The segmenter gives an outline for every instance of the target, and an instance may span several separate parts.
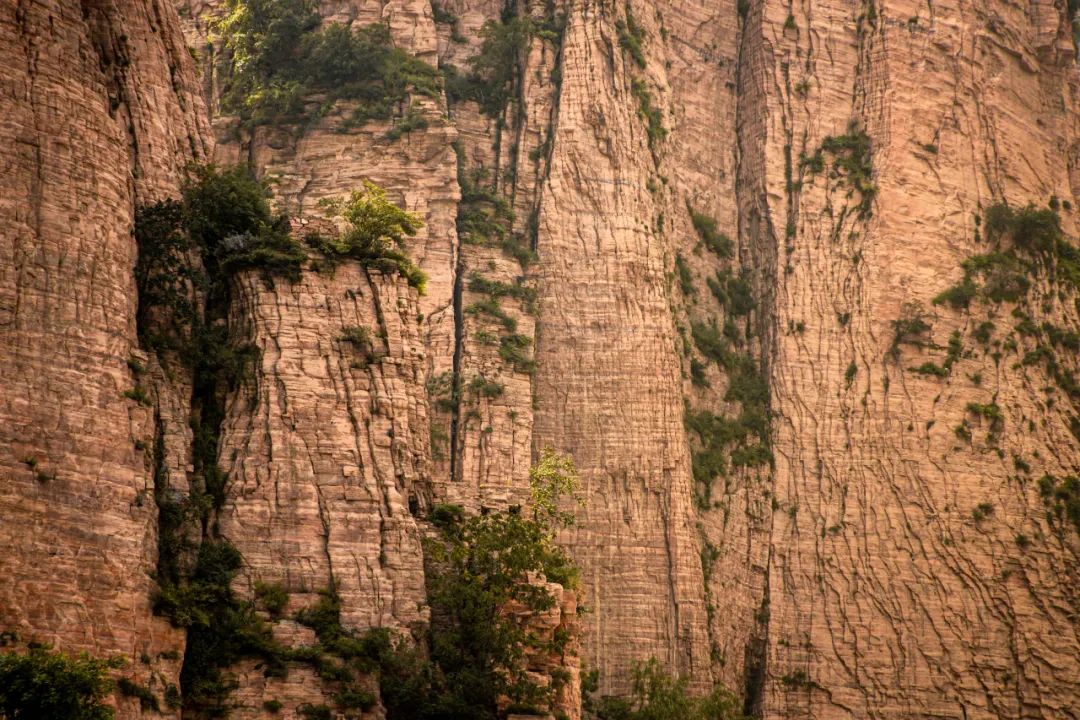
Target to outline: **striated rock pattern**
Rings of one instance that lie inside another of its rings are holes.
[[[578,718],[580,669],[599,669],[602,693],[626,693],[633,664],[654,655],[701,692],[722,681],[762,718],[1073,718],[1080,715],[1080,534],[1053,508],[1065,478],[1080,473],[1076,267],[1059,251],[1027,269],[1022,292],[986,291],[993,275],[963,262],[1012,245],[988,229],[997,204],[1056,208],[1069,243],[1080,236],[1076,56],[1066,2],[767,2],[564,0],[546,2],[337,0],[318,3],[324,22],[386,23],[396,44],[450,74],[482,51],[486,24],[528,17],[533,31],[515,53],[508,101],[500,107],[444,96],[408,99],[427,126],[395,134],[398,118],[349,127],[344,100],[310,123],[246,129],[220,110],[219,50],[208,29],[225,4],[216,0],[9,3],[0,13],[4,242],[0,247],[0,542],[5,547],[0,629],[74,648],[151,658],[130,674],[159,693],[177,680],[184,636],[149,611],[156,550],[153,461],[165,469],[170,490],[187,491],[190,379],[137,349],[131,222],[135,205],[174,195],[188,160],[245,161],[269,181],[300,236],[326,222],[319,204],[373,180],[426,223],[407,250],[429,276],[426,293],[354,263],[305,272],[297,283],[245,274],[234,283],[230,330],[262,351],[254,381],[228,401],[219,459],[231,482],[215,527],[245,558],[236,591],[252,598],[256,582],[282,584],[291,614],[335,588],[346,628],[413,628],[426,621],[421,518],[435,502],[501,508],[523,502],[531,459],[546,446],[574,455],[587,503],[563,538],[583,568],[583,585],[536,622],[540,632],[579,631],[581,652],[528,659],[538,678],[571,676],[556,709]],[[326,701],[331,691],[301,662],[284,678],[265,678],[257,662],[243,662],[232,701],[237,717],[262,717],[267,699],[294,708]],[[274,638],[295,649],[313,643],[311,629],[279,618]],[[348,329],[367,328],[368,346],[347,341]],[[137,715],[136,701],[121,699],[120,718]]]
[[[0,467],[0,569],[5,580],[0,595],[0,626],[25,641],[49,642],[68,651],[89,650],[102,655],[119,654],[129,661],[125,674],[158,694],[177,681],[185,637],[151,612],[152,574],[157,558],[157,512],[149,457],[155,438],[155,411],[134,392],[141,378],[131,369],[141,364],[136,341],[135,244],[131,234],[134,205],[175,193],[181,167],[209,154],[207,126],[192,67],[172,6],[157,0],[9,2],[0,7],[0,87],[3,196],[0,200]],[[184,397],[161,397],[161,415],[185,417]],[[138,700],[120,699],[121,714],[138,713]]]

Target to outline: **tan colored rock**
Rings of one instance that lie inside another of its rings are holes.
[[[0,9],[0,136],[3,192],[0,196],[0,420],[0,574],[0,629],[17,632],[22,641],[49,642],[66,651],[86,650],[98,656],[121,655],[129,661],[123,674],[159,693],[177,683],[180,662],[160,654],[184,652],[184,635],[150,612],[156,551],[157,517],[150,460],[155,435],[154,410],[122,395],[140,382],[127,363],[136,357],[134,266],[137,252],[131,234],[134,205],[175,193],[182,166],[207,154],[206,122],[191,63],[172,9],[158,2],[131,0],[89,3],[60,1],[4,4]],[[186,415],[182,396],[159,397],[179,419]],[[138,701],[120,698],[118,718],[138,715]],[[182,462],[172,464],[170,474],[183,484]]]

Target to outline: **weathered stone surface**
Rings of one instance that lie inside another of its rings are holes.
[[[60,1],[7,3],[0,6],[0,174],[3,186],[0,202],[0,538],[3,586],[0,590],[0,629],[17,632],[22,640],[50,642],[63,649],[122,655],[130,663],[123,673],[159,692],[177,681],[180,663],[159,654],[184,652],[184,635],[151,613],[157,518],[149,456],[155,435],[154,410],[122,395],[141,381],[128,366],[129,358],[138,357],[135,333],[135,244],[131,234],[134,205],[175,193],[181,167],[207,154],[206,122],[191,63],[170,4],[153,0],[84,3]],[[121,698],[120,717],[137,715],[138,701]],[[160,398],[183,418],[183,397]]]
[[[390,141],[387,121],[339,132],[345,103],[309,127],[241,131],[216,109],[220,85],[206,28],[220,1],[177,0],[185,33],[197,52],[221,161],[245,160],[274,182],[276,201],[305,227],[321,219],[317,203],[373,180],[427,223],[408,248],[430,277],[426,296],[347,262],[332,276],[306,272],[297,284],[242,277],[230,322],[263,351],[254,394],[231,399],[221,455],[232,482],[219,527],[246,557],[238,588],[247,596],[257,580],[285,583],[295,610],[334,583],[348,627],[405,626],[425,618],[419,514],[434,501],[500,508],[523,500],[530,457],[547,445],[575,456],[588,504],[564,539],[583,566],[582,663],[601,671],[602,692],[625,692],[632,662],[654,655],[704,690],[717,680],[741,691],[764,718],[1075,718],[1080,700],[1077,535],[1048,521],[1037,478],[1077,473],[1076,405],[1037,358],[1040,340],[1016,331],[1012,305],[932,306],[933,298],[960,278],[963,258],[989,250],[976,221],[993,202],[1041,206],[1059,197],[1065,233],[1075,237],[1079,179],[1075,54],[1064,3],[765,3],[569,1],[554,4],[568,19],[562,38],[535,37],[520,58],[520,87],[498,121],[471,104],[416,98],[430,127]],[[129,2],[20,4],[3,17],[5,177],[6,258],[0,266],[1,467],[11,479],[0,491],[9,590],[0,592],[0,621],[67,646],[135,654],[179,647],[179,635],[148,615],[155,540],[150,476],[135,441],[154,437],[153,411],[118,397],[135,383],[124,363],[134,350],[132,204],[174,193],[181,165],[205,154],[204,114],[171,7]],[[735,418],[740,406],[725,399],[731,379],[692,345],[690,323],[716,320],[768,378],[773,464],[726,471],[704,508],[690,474],[695,437],[684,430],[684,408]],[[436,23],[428,1],[320,3],[327,22],[387,22],[397,43],[432,63],[465,67],[501,2],[446,0],[458,23]],[[488,187],[514,210],[512,228],[538,256],[526,267],[497,247],[457,237],[461,171],[487,170]],[[799,162],[854,121],[871,142],[874,198],[860,216],[861,190]],[[185,490],[187,385],[146,358],[173,486]],[[258,717],[262,701],[321,702],[327,694],[301,665],[285,680],[264,680],[254,665],[240,668],[239,713]],[[1044,276],[1030,290],[1032,322],[1077,330],[1076,299]],[[736,318],[707,289],[717,270],[747,273],[757,307]],[[710,215],[735,244],[731,259],[701,249],[687,207]],[[488,297],[472,287],[476,277],[537,290],[537,301],[496,297],[500,316],[468,309]],[[924,348],[892,342],[906,302],[921,302],[931,327]],[[371,327],[380,359],[370,364],[339,338],[345,326]],[[499,354],[508,333],[522,337],[536,372]],[[926,362],[942,365],[954,330],[962,347],[943,377],[910,371]],[[621,44],[629,9],[642,33],[642,65]],[[536,673],[578,669],[575,658],[533,658]],[[1000,431],[967,410],[992,401],[1005,417]],[[291,646],[311,641],[289,620],[274,629]],[[569,592],[546,628],[575,622]],[[996,328],[985,347],[971,333],[991,316]],[[1075,351],[1054,350],[1061,368],[1076,370]],[[539,20],[549,9],[538,1],[517,8]],[[559,707],[573,717],[580,699],[571,693]],[[167,682],[178,668],[154,661]],[[708,384],[691,381],[692,359]],[[54,601],[27,605],[27,593]]]

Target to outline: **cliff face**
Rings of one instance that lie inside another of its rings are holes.
[[[245,128],[221,109],[220,51],[207,29],[223,2],[23,3],[3,17],[6,168],[4,263],[0,264],[0,412],[4,559],[0,627],[72,647],[154,658],[133,673],[163,690],[180,669],[158,653],[182,649],[183,635],[149,613],[157,535],[151,466],[144,453],[159,434],[171,488],[186,491],[189,382],[137,351],[132,209],[176,192],[183,164],[195,158],[251,164],[302,232],[325,221],[319,203],[374,181],[426,223],[407,250],[430,277],[423,296],[399,277],[352,265],[269,284],[255,272],[236,280],[228,324],[261,350],[252,388],[228,399],[218,461],[231,480],[215,527],[245,558],[235,590],[251,598],[257,582],[281,584],[292,613],[334,587],[347,628],[414,627],[426,622],[422,517],[436,502],[502,509],[525,499],[529,462],[546,446],[572,454],[582,475],[585,505],[561,538],[584,569],[579,600],[592,611],[578,622],[572,592],[538,628],[581,627],[582,664],[600,671],[602,693],[626,693],[633,662],[655,656],[701,691],[723,681],[763,718],[1062,718],[1079,712],[1078,533],[1061,511],[1080,456],[1076,383],[1077,280],[1068,255],[1032,256],[995,205],[1056,207],[1067,244],[1078,236],[1076,58],[1065,3],[752,3],[476,2],[320,2],[323,22],[386,23],[395,45],[448,72],[480,52],[484,23],[529,18],[533,29],[514,53],[508,102],[412,95],[407,102],[424,122],[394,134],[406,114],[352,126],[349,100],[331,104],[311,122]],[[254,662],[237,668],[236,717],[260,716],[264,700],[317,703],[328,695],[307,666],[268,680]],[[120,396],[137,385],[128,357],[148,365],[151,408]],[[312,642],[309,631],[287,620],[274,624],[275,637],[293,648]],[[578,670],[574,654],[532,659],[531,671]],[[370,328],[374,347],[365,358],[342,335],[350,327]],[[570,691],[559,708],[576,715],[580,696]]]
[[[139,383],[128,362],[140,356],[135,333],[135,243],[130,234],[134,204],[174,194],[183,165],[209,155],[207,120],[174,10],[164,2],[133,0],[129,2],[6,2],[0,12],[3,173],[3,241],[0,245],[0,477],[0,540],[4,548],[0,624],[23,641],[54,642],[65,648],[148,659],[129,668],[128,674],[158,692],[176,685],[184,636],[151,613],[152,573],[157,559],[156,510],[149,454],[155,435],[154,410],[124,396]],[[122,700],[122,712],[137,713],[138,701]]]

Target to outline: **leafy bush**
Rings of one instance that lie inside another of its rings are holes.
[[[737,697],[721,686],[716,687],[705,697],[695,697],[688,691],[686,679],[670,675],[654,657],[647,661],[635,663],[630,696],[626,698],[605,697],[594,699],[583,684],[584,700],[585,707],[599,720],[746,720],[741,712],[741,704]]]
[[[720,303],[725,306],[730,314],[737,317],[747,315],[756,305],[752,292],[751,286],[745,272],[737,277],[732,274],[730,270],[725,269],[717,272],[715,280],[711,279],[707,281],[711,291]]]
[[[717,230],[717,222],[713,217],[697,211],[688,204],[687,208],[690,214],[692,225],[706,248],[721,258],[731,257],[733,250],[733,244],[729,237]]]
[[[472,100],[478,103],[482,112],[489,117],[500,119],[517,90],[521,62],[535,29],[529,18],[505,18],[502,22],[488,21],[480,31],[482,42],[479,51],[469,61],[469,73],[465,76],[452,67],[446,69],[448,99],[452,101]]]
[[[663,115],[661,110],[653,105],[653,97],[644,80],[635,77],[631,82],[631,93],[638,101],[638,114],[645,121],[649,148],[655,150],[655,145],[666,137],[668,131],[663,125]]]
[[[280,617],[288,603],[289,598],[289,594],[283,584],[279,583],[274,583],[256,582],[254,589],[256,596],[262,604],[265,610],[274,618]]]
[[[536,362],[527,352],[532,344],[532,339],[522,334],[515,333],[500,338],[498,351],[501,359],[511,364],[516,371],[529,374],[533,373],[536,368]]]
[[[10,719],[43,720],[52,718],[68,720],[112,720],[115,711],[104,702],[112,687],[107,670],[121,666],[122,661],[100,661],[86,654],[71,656],[61,652],[53,652],[47,647],[32,647],[25,654],[11,653],[0,654],[0,717]]]
[[[343,217],[351,227],[335,240],[317,236],[308,236],[307,242],[325,255],[330,263],[340,262],[341,258],[351,258],[359,261],[362,265],[385,272],[396,272],[406,279],[409,284],[423,294],[426,286],[427,275],[415,265],[404,251],[405,237],[413,237],[424,224],[417,215],[399,207],[388,199],[385,190],[365,180],[364,191],[353,191],[348,198],[322,201],[321,206],[327,209],[330,215]]]
[[[219,285],[237,271],[255,268],[296,281],[306,256],[301,246],[291,236],[287,216],[274,214],[270,208],[266,186],[254,178],[246,167],[240,165],[225,167],[198,165],[191,168],[191,175],[183,187],[185,226],[192,239],[202,251],[203,262],[212,282]]]
[[[377,24],[353,29],[335,22],[319,30],[320,19],[312,0],[228,0],[224,17],[213,26],[225,43],[221,70],[227,84],[221,100],[226,111],[238,113],[245,124],[251,126],[275,122],[294,122],[304,117],[304,98],[315,91],[325,94],[324,107],[341,98],[359,101],[351,122],[390,117],[412,92],[435,96],[439,88],[437,70],[392,45],[388,27]]]
[[[908,344],[923,348],[928,342],[927,334],[931,330],[931,326],[925,319],[925,315],[921,304],[913,301],[902,305],[901,316],[891,323],[894,333],[890,353],[894,358],[899,356],[900,345]]]
[[[520,664],[526,648],[540,649],[540,641],[528,632],[516,617],[503,611],[513,603],[535,612],[549,608],[556,602],[544,587],[524,582],[527,575],[537,573],[552,581],[572,586],[577,583],[577,571],[567,554],[554,543],[554,531],[573,522],[573,514],[563,510],[560,500],[577,488],[576,474],[569,460],[546,450],[529,475],[534,498],[529,509],[467,516],[459,512],[440,512],[439,537],[428,542],[426,549],[430,559],[429,592],[432,620],[428,639],[431,665],[421,677],[422,697],[409,699],[408,707],[388,706],[389,716],[425,718],[448,717],[495,718],[501,697],[512,704],[544,707],[550,703],[550,690],[533,683]]]
[[[1080,479],[1074,476],[1069,476],[1059,479],[1050,475],[1044,475],[1039,481],[1039,487],[1040,495],[1052,517],[1060,521],[1069,521],[1080,534]]]
[[[618,36],[619,46],[629,54],[634,62],[639,68],[644,69],[646,65],[646,61],[643,50],[645,35],[644,29],[637,24],[628,2],[625,8],[626,21],[616,20],[616,28]]]
[[[693,284],[693,278],[690,270],[684,258],[681,253],[677,253],[675,259],[675,266],[681,291],[684,296],[689,297],[697,294]]]
[[[124,695],[130,697],[134,697],[138,699],[142,710],[152,710],[156,712],[160,711],[160,704],[158,699],[148,687],[139,684],[128,678],[120,678],[117,682],[117,688]]]

